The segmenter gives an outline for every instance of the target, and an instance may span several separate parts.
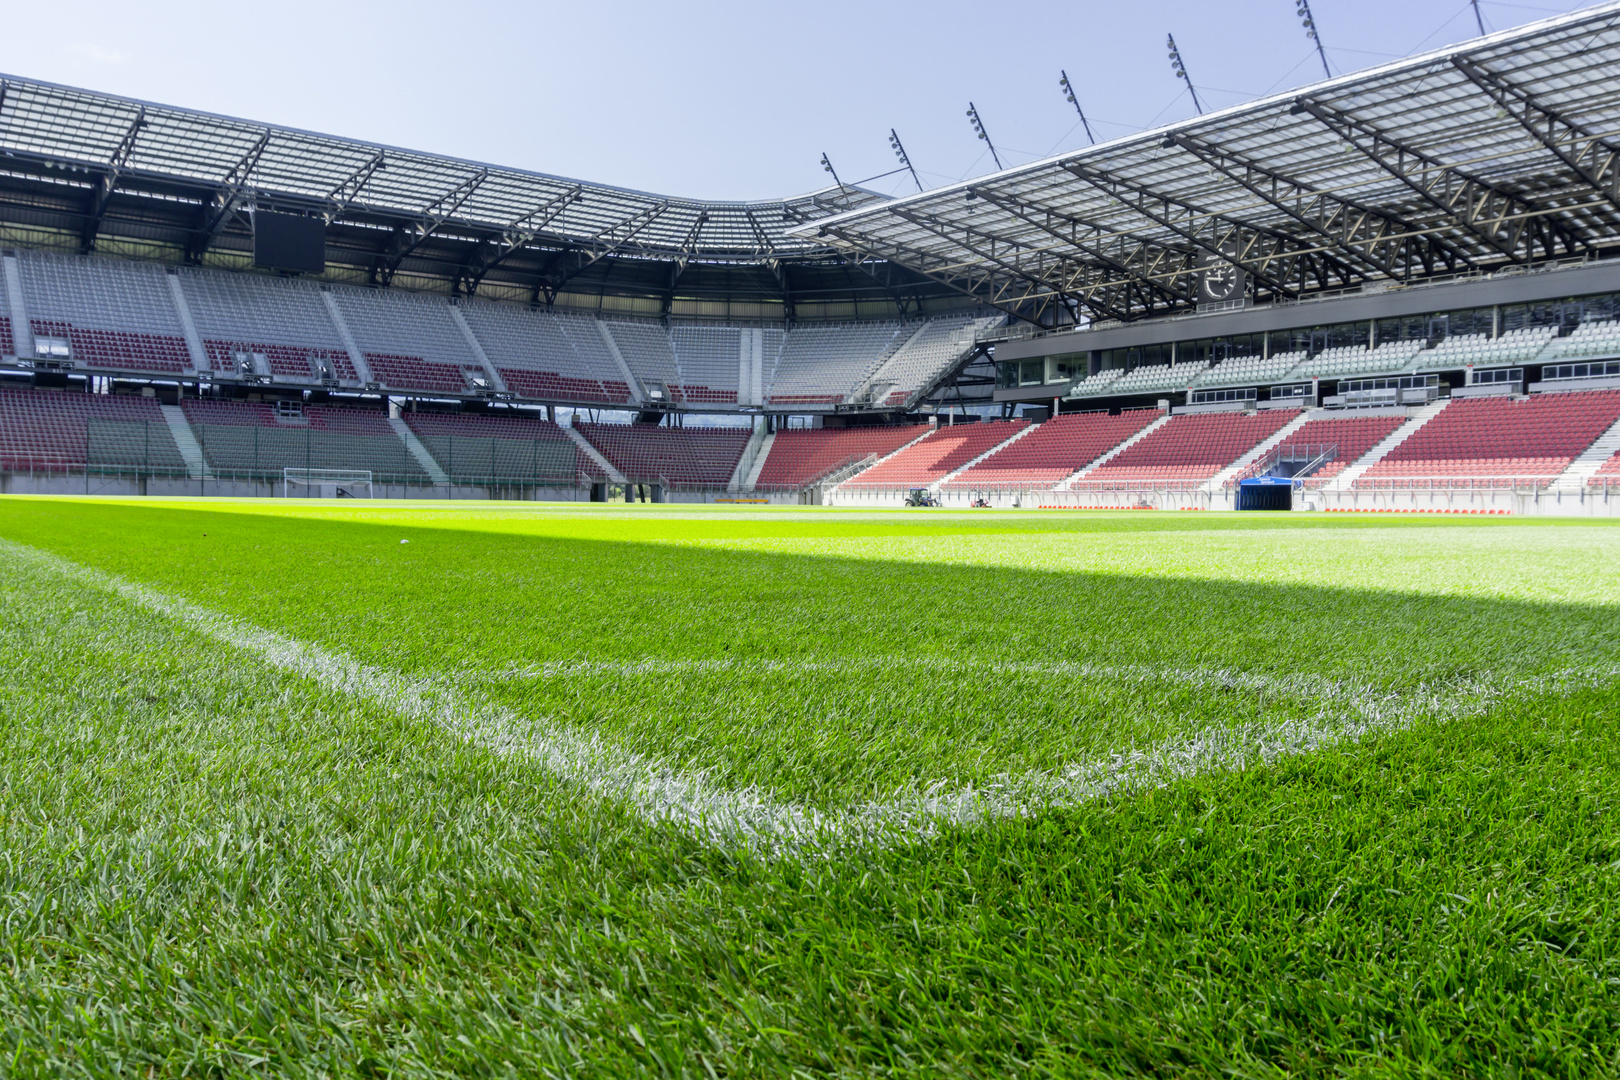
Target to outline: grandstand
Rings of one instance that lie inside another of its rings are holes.
[[[1296,416],[1280,410],[1249,415],[1230,413],[1176,415],[1119,454],[1083,473],[1068,485],[1076,490],[1111,484],[1137,485],[1170,482],[1205,482],[1295,420]]]
[[[749,431],[739,428],[686,428],[633,424],[604,424],[580,423],[574,428],[631,482],[724,491],[731,480],[749,440]]]
[[[698,497],[836,489],[843,501],[910,488],[1071,493],[1128,487],[1144,506],[1197,490],[1208,508],[1235,506],[1230,486],[1264,477],[1296,480],[1297,506],[1391,506],[1387,492],[1512,482],[1515,513],[1611,513],[1612,395],[1620,390],[1620,212],[1608,165],[1560,157],[1561,145],[1620,127],[1620,104],[1579,90],[1620,63],[1620,3],[1612,3],[951,185],[893,199],[845,184],[785,199],[746,202],[671,198],[0,76],[0,381],[15,404],[0,483],[81,469],[202,484],[239,478],[253,494],[281,468],[365,469],[412,494],[523,487],[605,498],[605,484],[648,484]],[[326,223],[326,271],[295,276],[252,265],[255,208],[313,215]],[[1218,302],[1200,288],[1213,269],[1239,283]],[[1107,249],[1056,222],[1086,222],[1085,235],[1131,238]],[[251,157],[253,176],[221,183]]]
[[[783,406],[828,406],[844,401],[908,336],[902,323],[884,321],[838,326],[795,328],[785,334],[781,351],[767,378],[767,402]]]
[[[357,374],[344,344],[315,286],[297,280],[209,273],[188,268],[181,271],[178,279],[208,358],[210,369],[221,376],[263,375],[295,385],[344,381],[357,382]]]
[[[1360,417],[1352,416],[1311,419],[1290,434],[1287,443],[1278,449],[1286,453],[1295,447],[1304,448],[1292,456],[1293,461],[1316,461],[1317,465],[1305,479],[1313,486],[1318,486],[1336,477],[1350,465],[1367,455],[1374,447],[1393,434],[1406,422],[1405,416],[1378,415]],[[1256,468],[1254,475],[1262,475],[1265,470]],[[1293,476],[1300,475],[1296,470],[1286,474]]]
[[[86,368],[181,374],[193,365],[164,271],[158,266],[59,255],[43,252],[26,252],[17,256],[22,296],[37,349],[41,342],[57,342]]]
[[[868,459],[885,457],[930,432],[920,424],[845,428],[785,429],[772,435],[768,453],[753,486],[754,491],[797,491]]]
[[[430,412],[409,412],[401,417],[452,482],[488,485],[541,485],[571,488],[596,472],[592,463],[583,460],[578,446],[553,422],[527,415],[477,415]]]
[[[1373,488],[1382,482],[1410,483],[1453,478],[1514,478],[1545,484],[1563,472],[1580,453],[1620,420],[1620,390],[1535,396],[1523,399],[1481,398],[1454,402],[1421,429],[1371,467],[1356,484]]]
[[[840,486],[842,491],[914,489],[935,485],[999,446],[1029,430],[1030,424],[1020,421],[952,425],[941,427],[892,456],[855,475]]]
[[[162,474],[183,474],[185,466],[155,399],[132,395],[97,395],[22,388],[0,388],[0,470],[19,472],[105,471],[137,468]]]
[[[1101,458],[1106,453],[1136,435],[1165,415],[1157,409],[1136,409],[1113,415],[1103,412],[1065,414],[1048,421],[1026,437],[1016,440],[953,478],[945,485],[947,489],[974,491],[987,490],[1046,490]]]
[[[376,481],[423,485],[431,479],[381,413],[350,408],[311,406],[299,416],[283,416],[269,405],[215,400],[184,400],[180,407],[213,476],[278,481],[286,468],[371,470]]]

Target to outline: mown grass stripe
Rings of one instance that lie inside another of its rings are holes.
[[[1356,681],[1218,670],[1076,663],[1020,664],[896,657],[831,661],[735,660],[585,662],[424,680],[381,669],[28,545],[0,539],[0,555],[15,567],[53,573],[106,592],[321,686],[445,728],[495,753],[523,755],[549,774],[603,798],[623,800],[649,822],[673,824],[714,845],[777,852],[916,842],[950,827],[1032,814],[1078,802],[1144,789],[1211,772],[1239,770],[1402,729],[1424,719],[1446,720],[1479,714],[1505,696],[1522,692],[1563,692],[1611,683],[1614,672],[1568,672],[1552,678],[1485,679],[1424,685],[1400,693]],[[586,733],[482,702],[459,686],[481,678],[562,678],[604,674],[903,669],[952,666],[984,672],[1044,673],[1058,677],[1174,681],[1201,687],[1261,692],[1313,702],[1318,710],[1308,718],[1233,726],[1125,749],[1054,772],[1007,776],[977,787],[955,788],[944,782],[885,801],[830,811],[779,801],[756,789],[724,790],[709,783],[701,772],[682,772]]]

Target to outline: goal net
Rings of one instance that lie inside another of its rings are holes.
[[[284,477],[284,497],[329,498],[370,498],[372,493],[372,474],[370,470],[324,469],[287,467],[283,469]]]

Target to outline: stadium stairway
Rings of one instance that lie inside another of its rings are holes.
[[[160,405],[161,412],[187,469],[188,476],[193,479],[206,479],[212,477],[194,433],[186,421],[184,411],[177,405]]]
[[[944,484],[994,454],[1004,449],[1030,433],[1038,429],[1038,424],[1030,423],[1008,438],[999,443],[928,485],[928,490],[935,494],[940,493]]]
[[[188,374],[211,371],[211,366],[203,340],[195,324],[189,304],[183,292],[178,274],[172,272],[165,275],[168,288],[173,298],[174,306],[182,328],[182,334],[191,362],[191,369]]]
[[[6,254],[0,260],[0,278],[3,282],[7,300],[6,314],[10,317],[13,337],[13,348],[17,356],[28,358],[35,355],[30,321],[27,314],[17,260],[14,255]]]
[[[401,417],[389,416],[388,423],[404,444],[407,450],[423,469],[434,483],[448,485],[450,478]]]
[[[449,308],[450,317],[457,327],[473,355],[477,359],[490,383],[491,388],[498,392],[507,393],[508,389],[500,373],[474,334],[459,306],[452,304]]]
[[[1442,398],[1417,410],[1402,426],[1375,446],[1359,460],[1349,465],[1324,487],[1323,491],[1348,491],[1353,489],[1354,482],[1385,456],[1403,443],[1442,411],[1452,399]]]
[[[868,394],[873,383],[892,358],[921,336],[929,327],[931,321],[924,319],[912,332],[903,339],[898,339],[874,361],[858,381],[855,387],[844,399],[846,403],[861,401],[864,394]]]
[[[919,441],[938,429],[935,425],[924,424],[919,426],[921,432],[914,438],[906,442],[891,452],[880,457],[863,467],[862,471],[876,467],[888,461],[911,447]]]
[[[633,404],[641,405],[645,400],[645,389],[630,368],[618,345],[606,324],[600,320],[594,320],[594,326],[604,344],[607,351],[624,379]],[[618,482],[622,482],[623,478],[621,473]]]
[[[1204,490],[1210,493],[1223,491],[1224,485],[1250,464],[1258,460],[1272,449],[1284,443],[1308,421],[1309,414],[1307,410],[1301,409],[1297,417],[1271,437],[1265,440],[1215,475],[1205,486]]]
[[[1171,414],[1167,413],[1095,460],[1086,464],[1064,479],[1053,486],[1053,490],[1069,490],[1074,482],[1090,470],[1104,465],[1169,422]]]
[[[1577,493],[1585,490],[1589,481],[1608,460],[1620,450],[1620,420],[1609,428],[1589,447],[1572,461],[1569,467],[1554,480],[1549,487],[1550,492]]]
[[[364,355],[352,333],[333,294],[329,291],[323,290],[320,295],[355,370],[358,381],[363,384],[373,382],[374,378]]]
[[[599,470],[612,482],[621,484],[625,482],[625,477],[606,457],[579,432],[570,424],[560,425],[562,431],[594,462]]]
[[[762,426],[756,429],[738,465],[738,472],[734,475],[732,484],[728,486],[728,491],[748,493],[753,492],[775,441],[775,432],[766,432]]]

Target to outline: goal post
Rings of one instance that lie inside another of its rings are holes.
[[[284,497],[355,498],[370,498],[372,494],[372,474],[371,470],[285,467],[283,471]]]

